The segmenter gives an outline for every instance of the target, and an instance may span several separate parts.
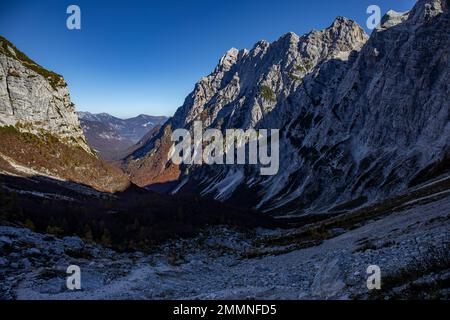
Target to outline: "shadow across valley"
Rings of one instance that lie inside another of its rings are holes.
[[[147,250],[171,238],[188,237],[195,236],[201,229],[211,225],[226,225],[243,229],[249,229],[257,227],[273,228],[280,225],[274,219],[256,211],[236,208],[210,199],[203,199],[198,196],[187,194],[171,196],[140,188],[133,185],[123,192],[112,194],[99,192],[89,187],[71,182],[57,180],[42,176],[24,177],[0,175],[0,224],[23,225],[35,231],[52,234],[56,236],[69,236],[76,235],[86,240],[97,242],[120,251]]]

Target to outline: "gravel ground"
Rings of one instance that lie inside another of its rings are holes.
[[[381,268],[382,278],[391,276],[415,262],[427,259],[430,248],[448,248],[450,237],[448,225],[450,210],[450,196],[436,201],[400,211],[328,240],[317,246],[293,251],[289,253],[250,259],[241,259],[242,253],[254,249],[253,239],[287,232],[280,230],[272,231],[260,230],[250,235],[223,227],[209,229],[194,239],[170,242],[148,256],[142,253],[121,254],[94,244],[88,244],[76,237],[57,238],[14,227],[0,227],[0,298],[5,299],[348,299],[357,298],[364,299],[372,297],[366,286],[367,275],[366,270],[369,265],[377,265]],[[66,268],[72,264],[80,265],[82,289],[78,291],[69,291],[66,287]],[[421,275],[415,281],[431,284],[440,279],[448,282],[449,277],[448,264],[446,269]],[[396,288],[400,295],[407,289],[409,283],[402,283],[403,287]],[[448,295],[448,288],[441,288],[440,296]],[[434,298],[425,295],[418,298]]]

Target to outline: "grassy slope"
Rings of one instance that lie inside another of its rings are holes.
[[[0,127],[0,153],[9,158],[13,159],[17,164],[34,169],[39,172],[43,172],[54,176],[90,186],[98,190],[109,192],[121,191],[127,188],[129,185],[128,177],[120,170],[102,161],[80,148],[70,146],[62,142],[55,136],[43,131],[39,136],[29,133],[21,132],[11,126],[6,127]],[[0,169],[11,173],[11,165],[6,166],[4,159],[0,164]]]

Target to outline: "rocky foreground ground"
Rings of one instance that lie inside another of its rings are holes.
[[[449,252],[450,244],[450,234],[448,228],[450,213],[450,192],[440,193],[413,200],[381,217],[370,219],[347,230],[334,229],[321,241],[314,243],[298,242],[299,230],[259,230],[245,233],[224,227],[217,227],[206,230],[194,239],[172,241],[158,248],[153,253],[119,253],[92,243],[87,243],[76,237],[56,238],[50,235],[39,234],[26,229],[9,226],[0,227],[0,298],[5,299],[360,299],[415,298],[423,299],[450,298],[450,264]],[[382,273],[382,289],[378,291],[369,291],[366,286],[367,275],[366,270],[369,265],[379,265]],[[67,267],[73,264],[80,266],[82,290],[72,292],[66,288]],[[290,239],[286,244],[281,243],[283,239]]]

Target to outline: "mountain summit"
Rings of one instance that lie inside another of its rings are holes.
[[[232,49],[226,54],[212,73],[198,82],[184,104],[153,139],[127,159],[127,169],[134,181],[142,186],[164,181],[176,180],[174,192],[195,191],[205,196],[258,208],[274,214],[302,213],[328,211],[334,208],[362,205],[391,196],[433,174],[447,158],[450,146],[448,93],[450,33],[448,1],[420,0],[410,12],[402,14],[390,12],[384,17],[382,25],[369,38],[355,22],[339,16],[329,28],[299,36],[291,32],[272,43],[260,40],[251,51]],[[203,166],[177,168],[168,159],[170,133],[177,128],[190,128],[197,119],[212,128],[254,128],[281,129],[280,172],[274,177],[260,177],[256,169],[245,166]]]

